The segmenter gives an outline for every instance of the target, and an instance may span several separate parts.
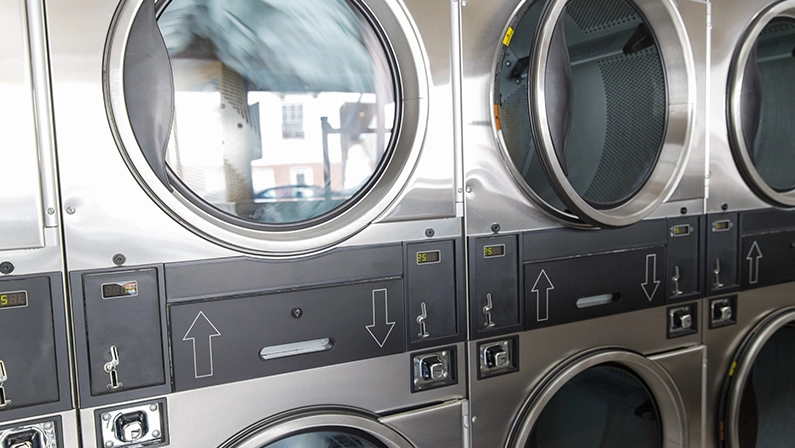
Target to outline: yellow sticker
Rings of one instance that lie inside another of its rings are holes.
[[[737,366],[737,362],[733,362],[733,363],[730,369],[729,376],[732,377],[735,371]]]
[[[510,27],[509,27],[504,38],[503,42],[504,46],[508,47],[510,43],[514,34],[514,29]]]

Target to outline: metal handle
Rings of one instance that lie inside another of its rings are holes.
[[[415,319],[420,326],[420,332],[417,336],[424,339],[429,337],[431,335],[427,331],[425,320],[427,319],[427,310],[425,302],[421,302],[421,314]]]
[[[565,175],[568,175],[566,156],[566,147],[572,121],[573,109],[573,79],[571,62],[568,50],[564,28],[564,15],[562,15],[556,25],[550,43],[549,56],[547,61],[545,79],[545,92],[546,98],[545,105],[552,142],[558,161]]]
[[[490,328],[495,326],[495,324],[492,320],[491,312],[493,308],[493,304],[492,297],[491,293],[487,293],[486,298],[487,303],[482,310],[485,315],[487,319],[485,325],[484,323],[484,328]]]
[[[118,350],[116,346],[111,346],[110,349],[111,360],[104,365],[104,369],[110,376],[110,383],[106,386],[110,390],[115,390],[121,388],[123,385],[123,383],[119,381],[118,373],[116,369],[120,362]]]
[[[7,398],[4,388],[3,383],[8,380],[6,369],[3,361],[0,359],[0,409],[6,408],[11,404],[11,400]]]
[[[748,155],[753,163],[755,156],[753,149],[761,116],[761,85],[757,63],[757,49],[755,45],[749,55],[744,72],[741,99],[742,108],[741,117],[741,123],[743,135]]]
[[[713,271],[714,280],[714,288],[721,288],[725,285],[720,281],[721,266],[720,268],[720,259],[716,257],[715,262],[715,267]]]
[[[675,272],[673,278],[672,276],[672,281],[674,285],[674,289],[673,294],[676,295],[681,295],[682,293],[683,292],[679,289],[680,275],[680,271],[679,266],[675,266],[674,269]]]
[[[168,180],[165,157],[174,116],[173,76],[167,48],[157,25],[154,0],[145,0],[135,18],[130,31],[124,62],[124,93],[131,127],[137,141],[148,163],[162,183],[172,192],[172,188]]]

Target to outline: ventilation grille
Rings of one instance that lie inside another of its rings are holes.
[[[567,14],[571,17],[583,33],[587,34],[604,30],[629,22],[636,21],[638,18],[634,9],[627,3],[621,0],[575,0],[567,5],[566,10]]]
[[[587,41],[573,46],[569,48],[569,55],[572,60],[583,58],[589,55],[606,51],[613,45],[616,39],[615,35],[609,36],[591,41]]]
[[[665,79],[660,57],[655,47],[650,47],[639,52],[615,57],[600,61],[599,65],[605,85],[607,116],[605,144],[594,179],[584,196],[587,201],[596,204],[616,204],[626,200],[639,189],[652,169],[661,148],[666,125]]]

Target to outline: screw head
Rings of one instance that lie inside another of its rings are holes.
[[[127,260],[125,255],[120,253],[118,253],[113,256],[112,260],[115,265],[120,266],[124,265],[125,264]]]
[[[473,190],[471,190],[473,189],[469,186],[466,187],[466,192],[468,193],[472,193]]]
[[[106,441],[104,444],[105,447],[108,448],[112,448],[114,445],[115,444],[111,441]]]
[[[111,417],[112,416],[108,413],[103,413],[102,415],[102,419],[105,421],[109,421]]]
[[[500,225],[497,223],[495,223],[491,225],[491,231],[494,233],[498,233],[501,229]]]
[[[682,207],[680,210],[680,214],[685,215],[687,214],[688,210],[686,207]]]
[[[15,267],[11,262],[6,261],[1,263],[0,264],[0,273],[2,274],[6,274],[6,275],[10,274],[14,271]]]
[[[150,404],[149,408],[151,412],[152,410],[153,412],[158,410],[158,404]]]
[[[161,434],[159,430],[155,430],[152,432],[152,436],[156,438],[159,438]]]
[[[724,211],[728,210],[729,207],[727,203],[725,203],[721,205],[721,209]]]
[[[66,208],[66,213],[70,215],[73,215],[76,211],[74,207],[70,206]]]
[[[425,230],[425,236],[429,238],[433,237],[435,234],[435,233],[434,229],[430,228],[429,228]]]
[[[45,422],[43,425],[44,429],[48,430],[52,429],[53,425],[53,423],[51,422]]]
[[[291,316],[296,319],[300,319],[303,315],[304,313],[302,309],[298,307],[294,307],[291,311]]]
[[[55,210],[53,208],[49,208],[48,207],[47,212],[49,215],[53,215],[55,214]]]

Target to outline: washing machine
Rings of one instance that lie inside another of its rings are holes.
[[[788,373],[792,365],[792,337],[795,314],[792,283],[785,283],[740,292],[735,294],[715,297],[705,302],[705,344],[708,348],[709,358],[708,398],[707,447],[741,447],[786,446],[793,433],[790,423],[793,415],[791,381]]]
[[[466,336],[460,162],[455,89],[458,85],[458,2],[445,0],[247,0],[225,1],[163,0],[85,1],[47,4],[47,10],[66,253],[73,320],[83,446],[354,446],[459,446],[466,385],[459,365]]]
[[[493,2],[473,0],[462,11],[464,160],[466,190],[465,213],[470,269],[470,333],[476,338],[558,324],[556,316],[579,315],[563,305],[571,295],[590,299],[586,318],[612,314],[615,306],[627,311],[696,299],[704,295],[703,273],[705,170],[708,3],[693,1],[629,1],[619,0],[527,1]]]
[[[791,325],[788,312],[793,303],[789,293],[792,289],[793,235],[795,228],[792,193],[789,123],[795,109],[793,89],[784,81],[795,68],[795,2],[727,2],[714,8],[712,16],[713,33],[711,79],[710,156],[707,251],[708,298],[704,301],[705,341],[709,351],[707,446],[772,446],[784,444],[791,431],[780,423],[792,414],[787,405],[787,388],[781,372],[790,366],[786,346]]]
[[[42,1],[13,1],[0,3],[0,29],[4,30],[0,50],[0,90],[4,105],[0,121],[0,177],[3,187],[0,193],[0,446],[78,447],[77,413],[74,409],[65,294],[62,232],[52,131],[52,117],[44,16]]]
[[[699,308],[696,303],[641,310],[547,328],[502,336],[469,343],[471,388],[470,397],[472,447],[638,447],[702,447],[703,395],[706,350],[701,343],[700,324],[696,324]]]

